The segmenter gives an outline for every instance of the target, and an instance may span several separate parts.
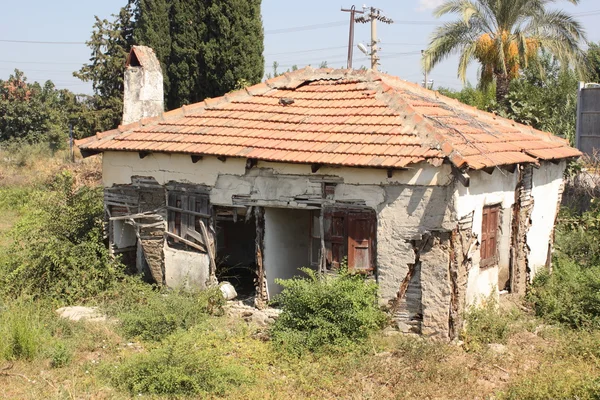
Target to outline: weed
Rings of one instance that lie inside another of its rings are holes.
[[[220,289],[216,288],[200,292],[192,293],[181,291],[169,291],[160,290],[150,293],[144,302],[136,304],[130,310],[119,315],[124,333],[129,337],[138,337],[144,340],[159,341],[180,329],[188,329],[206,319],[210,313],[222,312],[223,298]]]
[[[563,323],[573,328],[600,328],[600,267],[596,266],[587,267],[583,266],[561,254],[554,259],[554,270],[552,274],[544,271],[537,274],[527,299],[534,304],[536,313],[550,321]]]
[[[0,355],[9,360],[33,360],[38,354],[43,343],[46,342],[50,335],[44,328],[44,324],[41,315],[39,305],[27,300],[20,299],[0,311]]]
[[[491,296],[486,299],[478,306],[471,306],[468,310],[465,317],[466,326],[462,333],[462,338],[465,344],[465,349],[473,351],[477,351],[482,349],[483,345],[495,343],[506,344],[509,336],[513,330],[513,323],[520,318],[520,313],[516,310],[500,310],[498,303],[495,297]]]
[[[106,368],[105,373],[114,386],[125,390],[134,395],[141,394],[166,395],[190,395],[209,394],[224,395],[228,388],[240,385],[250,381],[244,369],[232,363],[227,363],[221,355],[201,341],[211,333],[204,330],[192,330],[194,331],[176,334],[168,338],[161,346],[146,353],[135,355],[127,359],[121,364]]]
[[[67,366],[71,361],[72,357],[72,353],[65,344],[64,342],[58,341],[52,350],[51,355],[51,359],[50,364],[52,368],[59,368]]]
[[[302,269],[309,276],[305,278],[296,278],[278,281],[284,288],[281,294],[274,299],[282,306],[282,313],[272,327],[271,332],[274,342],[282,348],[298,354],[306,350],[315,351],[325,347],[338,346],[351,346],[365,339],[369,334],[382,326],[386,320],[385,314],[377,307],[377,284],[360,275],[353,275],[343,270],[335,277],[318,274],[309,269]]]

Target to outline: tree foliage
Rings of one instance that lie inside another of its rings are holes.
[[[114,15],[112,21],[96,17],[91,38],[87,43],[91,50],[90,63],[85,65],[73,75],[85,82],[92,82],[94,93],[93,103],[97,115],[95,119],[98,123],[100,130],[108,130],[116,127],[121,122],[123,106],[124,75],[125,61],[133,43],[133,27],[131,6],[127,5],[121,9],[118,15]]]
[[[93,105],[86,96],[79,96],[65,89],[58,90],[51,81],[46,81],[43,85],[37,82],[29,83],[23,71],[16,70],[6,81],[0,80],[0,141],[19,141],[31,143],[49,142],[54,149],[65,146],[69,130],[69,124],[73,124],[75,137],[87,136],[94,125],[94,121],[90,118]]]
[[[471,61],[476,60],[481,64],[480,84],[485,86],[496,81],[496,97],[498,102],[502,101],[508,92],[510,81],[519,77],[521,70],[535,61],[540,50],[548,52],[556,57],[564,67],[571,66],[584,71],[584,54],[580,47],[581,43],[585,42],[585,33],[582,25],[566,12],[548,8],[549,4],[555,1],[535,0],[447,0],[435,10],[435,15],[439,17],[449,14],[457,14],[461,19],[446,23],[435,30],[423,60],[426,70],[430,70],[441,61],[457,52],[460,56],[458,75],[465,82],[467,68]],[[579,0],[567,0],[571,3],[578,4]]]
[[[91,39],[87,43],[92,51],[90,62],[74,75],[81,79],[92,82],[98,109],[106,129],[114,127],[120,122],[122,114],[123,76],[126,56],[133,44],[145,45],[154,49],[163,69],[166,106],[170,109],[201,101],[206,98],[220,96],[239,87],[241,82],[252,84],[258,83],[264,75],[263,42],[264,38],[260,10],[261,0],[212,0],[208,1],[192,0],[130,0],[111,21],[97,18]]]

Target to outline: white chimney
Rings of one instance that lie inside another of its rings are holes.
[[[124,86],[123,125],[139,121],[144,118],[158,116],[164,111],[164,100],[163,77],[160,63],[152,49],[145,46],[133,46],[127,59],[124,77]]]

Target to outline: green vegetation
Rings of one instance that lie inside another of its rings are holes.
[[[529,64],[535,64],[541,50],[547,51],[560,61],[564,67],[570,66],[585,72],[584,54],[580,47],[586,40],[585,32],[581,24],[565,11],[549,8],[548,3],[531,0],[507,0],[495,2],[483,0],[447,0],[434,11],[436,18],[449,14],[457,14],[458,20],[444,24],[435,30],[423,58],[425,69],[429,70],[452,54],[456,53],[460,54],[458,74],[465,83],[467,67],[474,59],[481,64],[479,84],[486,87],[495,82],[496,86],[496,102],[503,103],[508,92],[510,81],[516,79]],[[576,5],[579,0],[567,0]]]
[[[282,312],[270,331],[276,344],[293,353],[301,353],[306,350],[314,351],[327,347],[348,347],[365,340],[369,334],[382,327],[386,319],[384,313],[377,307],[377,286],[374,281],[365,279],[362,275],[348,273],[343,267],[338,276],[320,275],[312,270],[306,268],[302,270],[308,277],[277,281],[284,288],[281,294],[274,301],[282,308]]]
[[[102,240],[103,233],[102,220],[103,214],[102,191],[97,188],[80,187],[76,189],[73,176],[66,171],[57,176],[45,189],[30,192],[23,210],[23,216],[11,231],[12,243],[8,251],[12,255],[6,259],[0,274],[0,285],[3,293],[13,296],[26,295],[53,299],[59,302],[71,302],[91,298],[106,290],[123,276],[123,269],[119,262],[111,258]]]
[[[148,352],[135,355],[118,365],[116,369],[109,366],[106,370],[112,383],[116,386],[124,389],[133,395],[142,394],[173,395],[189,395],[208,394],[224,396],[230,388],[250,382],[248,375],[244,368],[238,365],[232,360],[228,360],[208,346],[206,337],[215,334],[205,329],[196,328],[188,332],[184,332],[170,336],[163,345]]]
[[[466,326],[461,336],[465,343],[466,350],[482,350],[485,345],[497,343],[500,344],[506,344],[515,326],[515,322],[519,320],[521,314],[514,309],[506,310],[501,310],[497,300],[491,296],[478,306],[471,306],[466,314]]]
[[[197,293],[190,293],[182,291],[169,292],[165,290],[153,293],[140,302],[131,307],[128,311],[117,314],[121,322],[123,331],[127,337],[134,337],[150,341],[159,341],[179,330],[187,330],[206,320],[209,314],[222,314],[224,302],[220,289],[216,288]]]

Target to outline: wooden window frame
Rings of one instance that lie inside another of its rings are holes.
[[[167,195],[168,224],[166,234],[169,247],[192,251],[206,252],[206,245],[201,227],[201,221],[208,230],[211,217],[209,213],[210,207],[208,194],[191,193],[180,191],[169,191]]]
[[[498,255],[499,233],[501,208],[499,204],[492,204],[490,205],[484,205],[482,212],[482,225],[480,245],[480,267],[485,268],[497,265],[499,259]]]

